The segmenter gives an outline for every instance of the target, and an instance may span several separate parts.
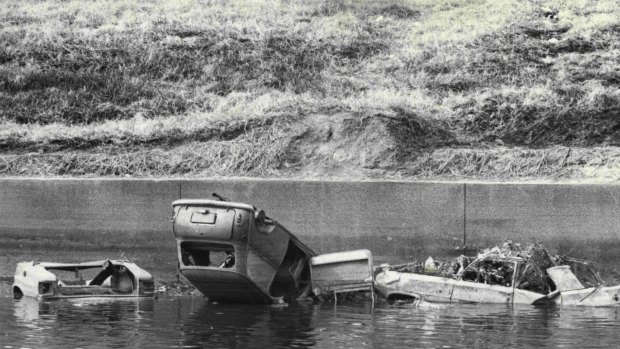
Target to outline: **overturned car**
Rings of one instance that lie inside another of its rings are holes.
[[[385,265],[375,275],[375,290],[382,296],[391,301],[408,301],[490,303],[519,304],[548,304],[598,306],[615,306],[620,304],[620,286],[604,287],[597,273],[588,262],[567,257],[550,255],[545,249],[532,245],[524,249],[520,245],[509,242],[502,247],[484,251],[476,257],[461,256],[447,263],[431,266],[414,263],[393,266]]]
[[[12,290],[15,298],[20,298],[24,296],[45,300],[72,298],[99,297],[154,297],[154,281],[152,276],[132,262],[125,260],[102,260],[80,263],[23,262],[17,264]]]
[[[373,292],[373,269],[371,253],[367,249],[324,255],[318,255],[278,222],[266,216],[264,211],[247,204],[228,201],[213,194],[221,200],[184,199],[173,202],[173,231],[177,241],[178,263],[179,272],[191,283],[212,301],[242,303],[278,303],[315,296],[336,298],[339,293],[363,291]]]

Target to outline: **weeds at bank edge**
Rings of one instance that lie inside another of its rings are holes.
[[[431,152],[421,157],[413,164],[403,171],[403,176],[417,176],[421,178],[465,178],[485,180],[538,179],[567,180],[575,179],[604,181],[611,182],[620,180],[620,151],[616,148],[595,147],[589,148],[574,148],[558,146],[541,149],[513,148],[500,147],[492,149],[439,149]]]
[[[288,140],[286,124],[274,123],[242,134],[233,141],[215,140],[204,142],[192,142],[168,149],[164,148],[118,147],[103,147],[86,152],[69,151],[46,154],[31,153],[20,155],[0,155],[0,172],[7,175],[28,176],[161,176],[193,174],[201,175],[235,176],[242,174],[266,176],[282,165]]]
[[[259,140],[247,141],[242,147],[239,142],[221,142],[193,143],[169,149],[129,150],[114,152],[69,152],[45,154],[0,155],[0,172],[7,176],[181,176],[189,177],[204,176],[246,176],[292,178],[322,178],[327,173],[332,178],[362,179],[366,178],[440,180],[468,179],[505,181],[510,180],[584,180],[598,182],[620,182],[620,149],[603,147],[581,148],[556,147],[547,149],[502,148],[494,149],[463,149],[441,148],[421,155],[414,160],[404,164],[399,164],[400,168],[368,168],[341,164],[337,167],[289,169],[289,156],[287,152],[288,136],[268,140],[271,145],[267,146]]]
[[[378,2],[341,0],[332,1],[270,0],[262,2],[234,1],[124,1],[73,2],[12,1],[0,9],[0,144],[3,154],[0,174],[35,174],[35,164],[41,165],[40,174],[93,175],[150,175],[216,173],[222,175],[262,175],[286,171],[286,146],[262,156],[250,157],[246,166],[201,151],[245,154],[242,149],[263,149],[249,140],[268,139],[274,122],[295,130],[309,115],[346,113],[359,117],[361,126],[368,116],[390,115],[401,109],[388,134],[400,153],[393,157],[392,174],[470,176],[493,169],[503,174],[501,166],[474,168],[479,150],[499,146],[514,147],[515,174],[542,173],[534,160],[521,162],[520,150],[536,153],[550,147],[612,147],[620,145],[620,27],[617,22],[620,12],[614,0],[600,0],[586,3],[570,0],[561,3],[502,0],[497,2],[391,0]],[[442,167],[444,157],[424,166],[424,156],[443,152],[448,145],[461,155]],[[552,167],[541,175],[564,176],[563,167]],[[492,149],[482,151],[480,158],[496,158]],[[344,167],[331,158],[322,167]],[[293,135],[283,134],[276,143],[286,144]],[[179,156],[189,164],[176,166]],[[382,137],[367,137],[381,143]]]

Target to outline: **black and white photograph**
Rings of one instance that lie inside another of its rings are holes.
[[[620,339],[620,2],[613,0],[0,0],[0,349],[183,348],[616,348]]]

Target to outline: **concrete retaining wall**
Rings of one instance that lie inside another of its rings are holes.
[[[157,274],[163,273],[170,275],[176,266],[173,256],[175,246],[171,231],[170,217],[171,213],[170,203],[179,197],[179,181],[105,180],[59,180],[7,179],[0,181],[0,275],[13,274],[16,261],[33,260],[45,261],[69,261],[127,257],[144,265]]]
[[[594,259],[604,268],[612,270],[620,266],[620,189],[620,185],[579,185],[487,184],[466,184],[466,235],[468,245],[473,249],[494,244],[505,239],[511,239],[515,241],[538,241],[560,253],[580,258]]]
[[[472,254],[479,248],[500,243],[507,238],[516,241],[540,241],[553,248],[582,257],[593,257],[600,262],[616,265],[620,250],[620,185],[601,186],[435,183],[289,181],[263,180],[128,180],[106,179],[0,179],[0,276],[13,274],[16,261],[28,260],[65,261],[126,257],[135,261],[160,278],[171,279],[176,277],[175,243],[171,230],[171,201],[180,198],[209,198],[214,191],[234,200],[251,203],[265,210],[319,253],[361,248],[372,249],[376,264],[384,262],[403,262],[424,259],[430,255],[440,258],[461,254],[464,241]]]

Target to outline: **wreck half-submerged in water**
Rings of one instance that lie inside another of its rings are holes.
[[[287,301],[311,295],[313,291],[334,293],[363,289],[372,290],[372,262],[369,251],[331,257],[327,264],[324,259],[318,259],[321,275],[326,276],[312,282],[312,262],[315,252],[303,243],[294,235],[276,221],[267,217],[263,211],[247,204],[220,200],[184,199],[173,202],[173,230],[176,238],[180,273],[206,296],[214,301],[245,303],[274,303],[283,299]],[[330,275],[337,279],[341,270],[358,271],[353,278],[346,279],[344,283],[329,282],[329,272],[325,273],[325,268],[332,268],[335,272]]]
[[[103,260],[98,261],[75,263],[21,262],[17,264],[12,290],[15,298],[20,298],[24,296],[36,298],[42,300],[77,298],[99,298],[154,297],[154,281],[152,275],[131,261],[123,260]]]
[[[549,303],[551,299],[558,296],[558,294],[541,290],[532,290],[527,283],[523,272],[527,266],[521,258],[508,258],[492,261],[497,272],[485,275],[477,271],[481,268],[485,268],[489,263],[484,260],[477,260],[466,266],[472,273],[466,270],[458,275],[444,276],[434,273],[414,272],[391,270],[387,268],[376,275],[375,287],[378,293],[388,300],[422,300],[430,302],[440,302],[453,303],[457,302],[478,303],[533,304],[540,304]]]
[[[545,249],[534,246],[523,249],[519,245],[508,242],[500,249],[487,250],[475,257],[462,256],[438,268],[428,272],[419,262],[394,266],[384,266],[377,274],[375,280],[375,288],[378,293],[389,300],[419,300],[452,303],[459,302],[480,303],[529,304],[549,304],[587,306],[620,306],[620,286],[605,287],[597,273],[587,261],[561,256],[550,256]]]

